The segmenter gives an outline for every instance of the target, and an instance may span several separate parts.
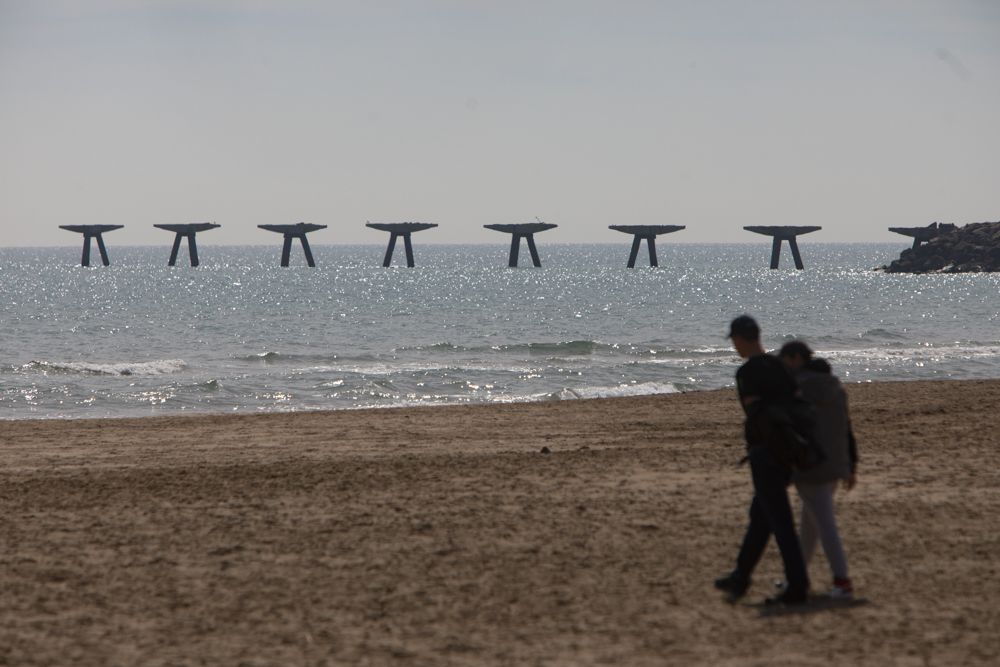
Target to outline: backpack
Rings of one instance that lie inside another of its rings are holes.
[[[813,405],[799,396],[779,402],[767,402],[761,406],[758,421],[763,442],[777,461],[796,470],[802,471],[810,469],[822,463],[826,458],[815,438],[815,417]]]

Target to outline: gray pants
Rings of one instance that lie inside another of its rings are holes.
[[[834,579],[848,579],[848,569],[847,560],[837,527],[834,508],[834,495],[838,481],[818,484],[796,483],[796,487],[802,502],[799,534],[802,553],[807,566],[816,549],[817,539],[821,542]]]

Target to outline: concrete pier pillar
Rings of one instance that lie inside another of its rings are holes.
[[[176,234],[168,262],[168,266],[175,266],[181,243],[184,238],[188,240],[189,257],[191,266],[195,267],[199,265],[199,260],[196,242],[196,233],[220,227],[220,225],[213,223],[195,223],[193,224],[154,224],[153,226],[157,228],[172,232]]]
[[[796,269],[801,271],[804,267],[796,240],[798,235],[806,234],[820,230],[821,226],[743,226],[744,230],[772,237],[772,248],[770,269],[778,269],[782,242],[787,241],[791,250]]]
[[[534,234],[554,228],[558,225],[539,222],[537,223],[515,224],[500,224],[484,225],[485,228],[510,234],[512,238],[509,259],[509,267],[517,267],[518,263],[520,243],[522,239],[526,240],[534,267],[541,267],[541,262],[534,239]]]
[[[326,228],[326,225],[320,225],[304,223],[299,223],[288,225],[258,225],[258,227],[265,230],[283,234],[284,238],[280,265],[288,268],[290,261],[290,255],[292,243],[295,238],[300,240],[308,266],[315,267],[315,263],[306,235],[311,232]]]
[[[91,240],[95,239],[97,243],[103,265],[107,267],[110,263],[106,247],[102,237],[103,233],[123,228],[125,225],[59,225],[61,229],[83,234],[83,248],[82,252],[81,265],[86,267],[90,266]]]
[[[685,226],[671,225],[610,225],[609,229],[633,235],[633,240],[630,254],[627,265],[628,268],[634,268],[641,246],[641,241],[646,240],[648,249],[651,268],[658,266],[655,244],[655,238],[659,235],[673,233],[685,229]]]
[[[437,227],[437,223],[420,223],[414,222],[392,223],[372,223],[368,222],[367,227],[391,233],[386,253],[384,257],[383,266],[390,267],[396,243],[398,238],[402,237],[404,242],[407,266],[411,268],[415,266],[411,238],[412,233]]]
[[[908,236],[913,238],[912,250],[918,248],[921,244],[931,240],[941,233],[955,229],[956,225],[935,222],[925,227],[889,227],[888,230],[902,235]]]

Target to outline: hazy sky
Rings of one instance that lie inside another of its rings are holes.
[[[77,245],[80,237],[55,229],[60,224],[125,224],[108,239],[115,244],[169,244],[173,238],[152,224],[213,221],[224,226],[200,237],[201,244],[277,243],[278,239],[255,225],[307,221],[331,226],[311,237],[314,243],[385,243],[385,234],[364,228],[364,221],[427,221],[442,227],[421,234],[420,242],[508,242],[482,224],[544,220],[561,226],[544,237],[549,242],[628,242],[608,224],[683,224],[689,227],[668,242],[768,242],[741,229],[746,224],[818,224],[825,228],[809,241],[908,240],[885,231],[887,226],[1000,220],[1000,7],[996,0],[736,1],[426,1],[398,2],[35,0],[0,1],[0,245]]]

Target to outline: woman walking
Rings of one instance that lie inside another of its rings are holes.
[[[802,396],[814,406],[816,421],[815,436],[825,458],[822,463],[807,470],[796,470],[791,476],[802,502],[799,531],[802,554],[807,565],[815,552],[817,541],[821,542],[831,570],[833,583],[829,596],[838,599],[852,599],[853,587],[849,576],[847,559],[837,526],[834,505],[834,495],[839,482],[843,482],[849,491],[856,483],[857,450],[849,418],[846,392],[826,361],[813,358],[813,351],[802,341],[792,341],[782,347],[779,356],[796,377]]]

